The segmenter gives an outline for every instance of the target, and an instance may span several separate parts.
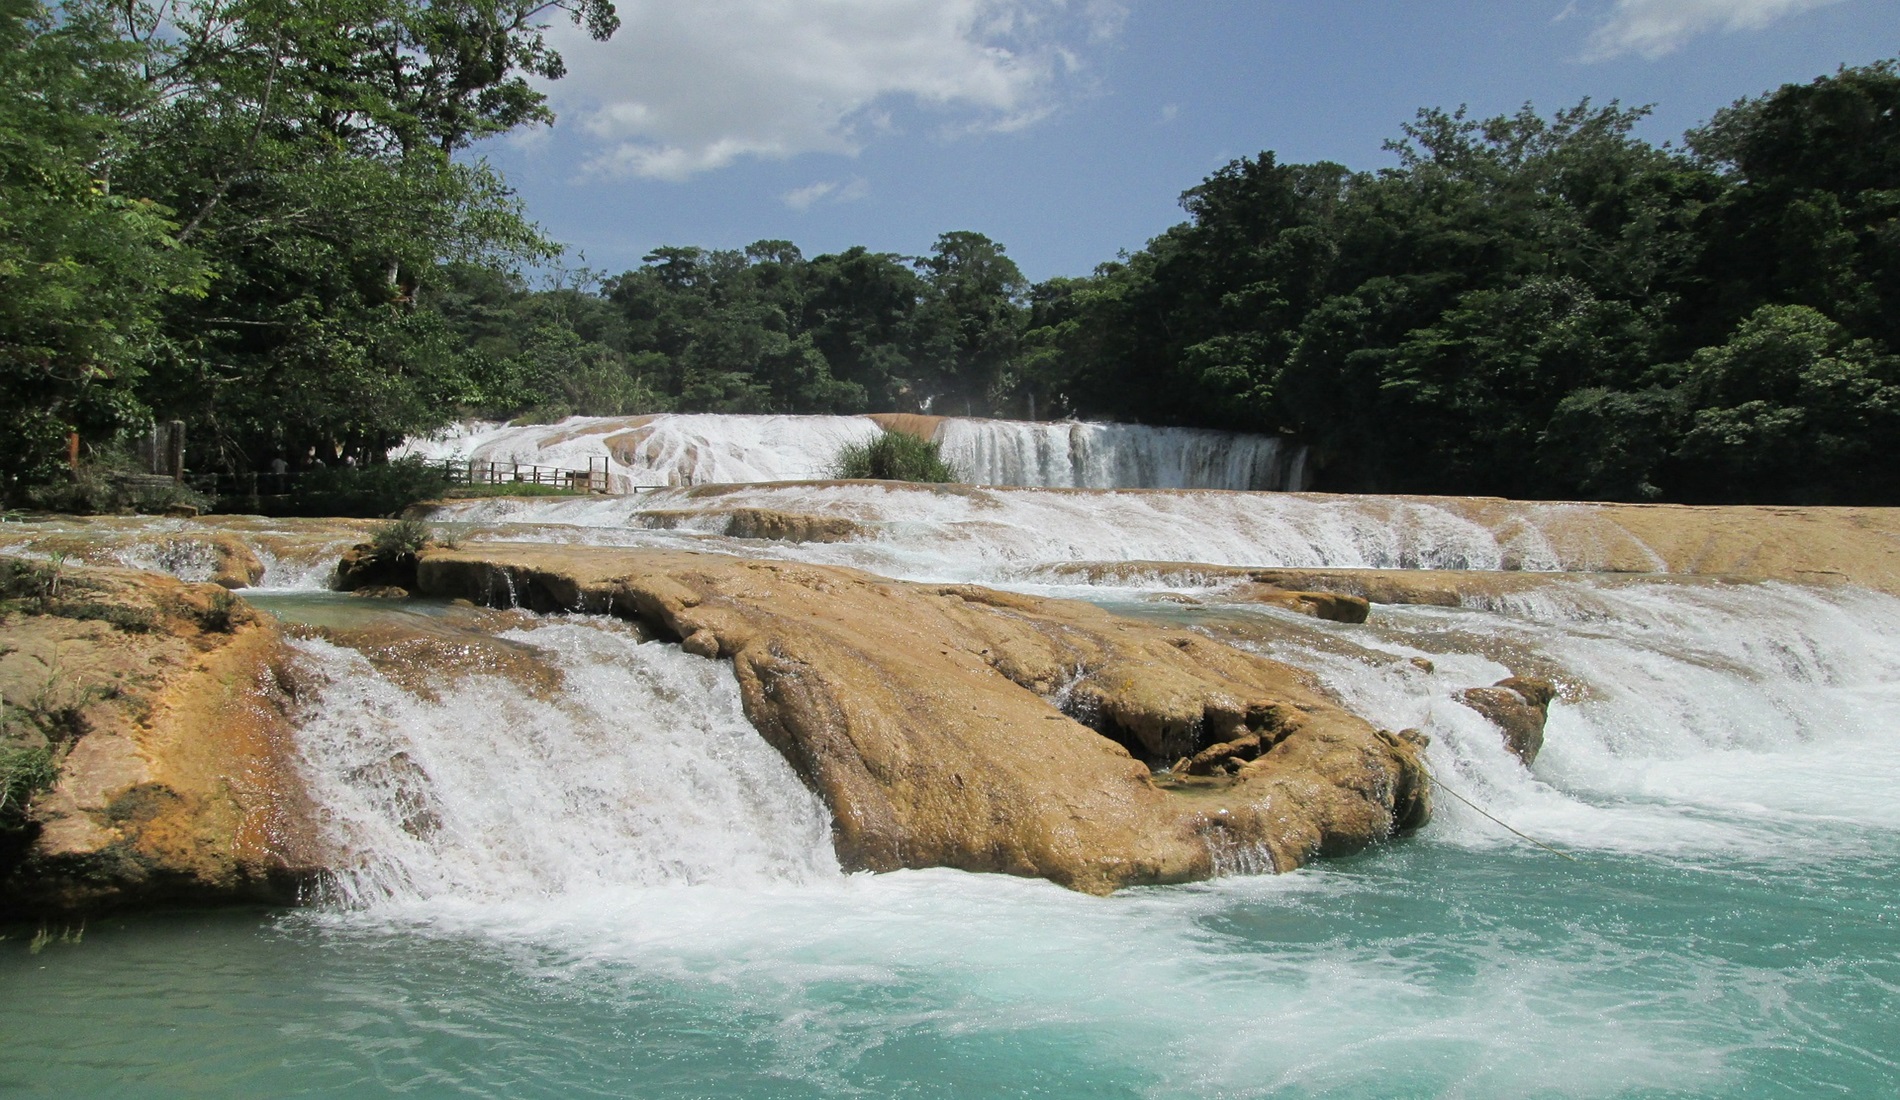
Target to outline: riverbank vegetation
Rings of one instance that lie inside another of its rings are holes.
[[[843,479],[872,479],[932,483],[951,483],[961,480],[958,471],[942,458],[939,443],[902,431],[886,430],[866,442],[848,444],[842,447],[830,476]]]
[[[1430,109],[1402,128],[1387,169],[1283,163],[1270,151],[1224,165],[1182,197],[1187,220],[1089,275],[1030,284],[999,243],[973,231],[947,232],[917,258],[856,248],[810,258],[786,240],[727,250],[664,246],[622,274],[569,270],[471,143],[551,118],[531,80],[562,74],[538,21],[564,13],[601,38],[617,26],[606,0],[452,7],[382,0],[343,9],[279,0],[165,7],[0,0],[0,397],[19,414],[0,427],[0,478],[10,503],[66,474],[68,433],[101,454],[151,420],[185,422],[193,470],[239,475],[377,461],[397,439],[469,415],[550,420],[575,413],[919,411],[1046,418],[1067,415],[1287,434],[1313,447],[1321,488],[1638,500],[1896,503],[1900,485],[1900,317],[1900,70],[1892,61],[1847,70],[1734,104],[1674,145],[1637,136],[1644,111],[1609,103],[1483,119]]]

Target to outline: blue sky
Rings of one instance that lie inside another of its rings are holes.
[[[478,150],[506,173],[540,223],[589,266],[617,274],[661,243],[735,248],[762,238],[792,239],[810,256],[860,243],[880,251],[921,254],[942,230],[973,229],[1001,241],[1031,278],[1082,274],[1181,220],[1178,195],[1229,160],[1270,148],[1287,161],[1334,160],[1359,169],[1388,163],[1380,145],[1421,107],[1466,105],[1485,116],[1530,103],[1547,112],[1585,98],[1657,105],[1644,136],[1669,141],[1737,98],[1900,52],[1900,0],[1342,0],[1328,4],[1246,0],[618,0],[624,27],[611,43],[593,44],[563,25],[552,30],[571,72],[548,88],[560,117],[554,127],[490,141]]]

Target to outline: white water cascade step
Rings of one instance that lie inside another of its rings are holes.
[[[399,452],[432,461],[465,460],[588,469],[590,460],[607,459],[613,491],[624,492],[640,487],[810,480],[830,477],[841,448],[874,438],[882,429],[871,417],[661,414],[637,417],[574,417],[549,425],[512,425],[489,422],[469,422],[433,437],[412,439]],[[1151,488],[1296,491],[1306,486],[1305,450],[1276,436],[1072,421],[1035,422],[943,417],[933,430],[945,456],[971,484],[1055,488]]]

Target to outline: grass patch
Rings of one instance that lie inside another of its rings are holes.
[[[0,830],[24,827],[26,809],[34,797],[52,787],[59,776],[52,748],[47,746],[0,745]]]
[[[933,483],[952,483],[961,481],[960,473],[942,458],[939,444],[905,432],[885,430],[880,436],[863,443],[848,444],[840,450],[831,471],[833,477],[845,479],[870,479]]]
[[[588,491],[547,484],[513,482],[506,483],[459,486],[445,493],[447,499],[486,498],[493,497],[569,497],[590,495]]]
[[[62,600],[46,604],[45,613],[55,617],[73,620],[87,620],[104,622],[123,632],[139,634],[148,633],[157,628],[159,620],[155,613],[145,608],[83,600]]]
[[[385,559],[392,559],[419,554],[433,539],[433,531],[428,524],[415,520],[404,519],[394,521],[379,528],[371,535],[370,544],[375,557]]]

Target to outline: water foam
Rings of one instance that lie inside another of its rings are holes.
[[[1378,607],[1370,631],[1309,627],[1352,640],[1313,646],[1296,631],[1261,648],[1275,657],[1313,669],[1354,710],[1382,726],[1422,728],[1435,737],[1429,759],[1443,780],[1493,814],[1543,839],[1594,850],[1806,859],[1887,844],[1899,830],[1900,742],[1900,600],[1859,589],[1818,590],[1782,584],[1595,584],[1572,581],[1552,583],[1493,611]],[[1554,677],[1564,694],[1551,709],[1544,752],[1528,771],[1504,750],[1496,729],[1455,698],[1464,689],[1518,673]],[[1453,798],[1441,798],[1431,835],[1453,843],[1516,843]]]
[[[639,531],[644,512],[707,512],[706,531],[719,529],[718,513],[735,508],[756,508],[848,518],[865,527],[868,538],[826,546],[755,542],[731,545],[734,552],[853,566],[904,579],[1012,581],[1047,565],[1077,561],[1176,561],[1255,566],[1474,569],[1558,569],[1564,564],[1534,528],[1525,527],[1503,541],[1489,529],[1430,502],[1397,498],[1346,498],[1205,491],[1077,491],[997,488],[959,489],[855,484],[745,486],[707,497],[680,490],[584,500],[494,500],[451,505],[438,514],[444,519],[481,524],[540,525],[533,537],[550,541],[614,541],[602,531],[620,530],[619,542],[651,541]]]
[[[317,682],[302,719],[298,742],[305,782],[321,812],[329,841],[343,855],[334,888],[346,904],[363,905],[440,900],[492,902],[565,895],[624,886],[715,882],[755,886],[837,876],[824,807],[745,721],[730,667],[659,644],[645,644],[608,622],[569,622],[512,631],[500,636],[539,649],[562,674],[563,686],[543,700],[498,675],[478,673],[434,685],[432,699],[390,682],[356,653],[315,639],[294,643]]]
[[[1081,422],[1035,422],[954,418],[944,420],[936,433],[944,456],[970,484],[1029,487],[1260,490],[1297,490],[1305,488],[1304,450],[1275,437],[1198,429]]]
[[[882,430],[874,419],[859,416],[702,414],[661,414],[630,418],[572,417],[549,426],[469,421],[437,435],[409,440],[399,452],[435,462],[457,459],[582,469],[604,462],[617,492],[643,486],[751,483],[819,479],[833,476],[839,453],[848,444],[866,442]],[[974,485],[1099,488],[1303,489],[1306,452],[1274,436],[1106,423],[1002,421],[972,418],[942,418],[935,436],[948,460]]]

